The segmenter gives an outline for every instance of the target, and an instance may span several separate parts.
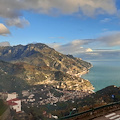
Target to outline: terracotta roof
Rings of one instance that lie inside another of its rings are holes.
[[[11,106],[18,105],[17,103],[10,101],[6,103],[9,103],[7,104]]]
[[[8,105],[15,106],[13,105],[17,105],[19,104],[15,103],[15,101],[19,101],[21,99],[16,98],[14,99],[12,99],[7,101]]]
[[[21,99],[16,98],[14,99],[9,100],[6,102],[13,101],[19,101]]]

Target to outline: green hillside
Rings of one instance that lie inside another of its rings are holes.
[[[4,102],[4,101],[0,99],[0,116],[3,114],[8,107]]]

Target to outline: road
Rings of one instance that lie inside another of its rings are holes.
[[[120,110],[118,111],[117,111],[104,115],[104,116],[93,119],[94,120],[120,120]]]

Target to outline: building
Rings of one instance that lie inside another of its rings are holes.
[[[17,98],[17,94],[15,93],[11,93],[13,94],[8,94],[7,102],[11,109],[13,109],[17,112],[20,112],[21,110],[21,100]]]
[[[18,94],[17,96],[16,92],[9,94],[8,92],[8,96],[6,100],[6,101],[10,101],[9,100],[17,98]]]

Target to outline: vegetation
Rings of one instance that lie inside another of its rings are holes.
[[[3,114],[8,107],[4,102],[4,101],[0,99],[0,116]]]

